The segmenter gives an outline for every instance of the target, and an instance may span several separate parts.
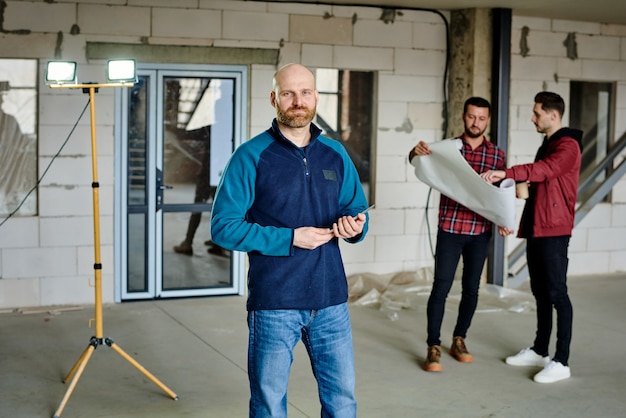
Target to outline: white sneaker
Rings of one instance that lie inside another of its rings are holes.
[[[550,360],[549,356],[543,357],[539,355],[529,347],[523,349],[518,353],[516,355],[507,357],[505,361],[507,364],[515,366],[533,366],[544,367],[548,364]]]
[[[566,366],[559,362],[554,361],[550,361],[545,367],[542,371],[536,374],[533,379],[535,382],[542,383],[551,383],[570,378],[571,375],[570,368]]]

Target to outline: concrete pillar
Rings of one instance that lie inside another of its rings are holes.
[[[464,9],[452,11],[450,26],[450,59],[448,87],[449,91],[448,116],[449,120],[448,133],[449,137],[460,135],[463,131],[463,123],[461,119],[464,101],[471,96],[480,96],[490,100],[491,94],[492,42],[492,22],[491,9]]]

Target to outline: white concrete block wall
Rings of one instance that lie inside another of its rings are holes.
[[[445,50],[434,50],[402,49],[398,48],[395,52],[394,57],[394,74],[400,75],[402,74],[424,76],[441,76],[441,69],[445,67]]]
[[[60,148],[72,129],[72,125],[40,125],[39,134],[40,137],[46,138],[46,141],[39,141],[39,154],[40,158],[50,158],[57,153]],[[62,154],[64,156],[76,158],[91,155],[91,134],[90,127],[88,124],[78,126],[64,147]],[[113,141],[109,140],[111,133],[112,126],[96,126],[97,149],[99,156],[112,156],[114,148]]]
[[[623,80],[626,73],[626,61],[621,61],[617,62],[612,60],[584,60],[582,68],[582,77],[591,80]]]
[[[324,45],[306,44],[302,44],[301,52],[302,56],[302,64],[312,68],[316,67],[321,68],[333,68],[333,47],[329,45]]]
[[[419,49],[433,49],[445,51],[446,45],[446,29],[441,20],[437,20],[437,23],[415,23],[413,26],[413,47]]]
[[[353,44],[353,27],[349,18],[337,18],[335,17],[327,19],[321,16],[312,16],[297,14],[289,17],[289,41],[294,42],[301,43],[314,41],[315,43],[333,45],[349,45]]]
[[[2,226],[2,232],[0,235],[0,250],[11,248],[36,248],[39,244],[39,219],[36,217],[13,217]]]
[[[380,20],[359,20],[354,26],[354,35],[353,44],[357,46],[372,47],[411,48],[413,43],[412,35],[413,31],[413,25],[409,22],[396,22],[392,24],[387,24]]]
[[[272,79],[275,72],[276,68],[269,66],[264,66],[256,65],[252,67],[250,76],[251,80],[251,93],[249,121],[250,129],[249,136],[252,137],[268,129],[272,120],[276,115],[275,111],[270,102],[270,94],[272,87]]]
[[[243,1],[223,0],[187,0],[197,4],[200,9],[226,10],[230,10],[263,12],[268,10],[268,3]],[[173,2],[170,0],[152,0],[156,2],[160,1],[169,5]],[[130,4],[137,1],[151,1],[149,0],[129,0]]]
[[[610,253],[609,262],[609,267],[608,265],[609,272],[621,272],[626,271],[626,251],[615,251]]]
[[[40,306],[42,305],[40,295],[40,283],[39,279],[33,278],[14,278],[0,280],[0,306],[13,308],[14,307],[23,307]]]
[[[569,252],[573,254],[580,252],[586,252],[588,245],[588,229],[580,228],[575,229],[570,240],[569,247]],[[520,242],[523,240],[519,240]]]
[[[378,107],[378,121],[379,149],[386,149],[386,146],[381,146],[384,142],[381,141],[380,136],[384,135],[394,140],[394,134],[398,135],[396,129],[400,129],[408,119],[408,103],[405,101],[400,101],[396,102],[392,101],[386,101],[379,96],[377,103]]]
[[[127,4],[130,6],[151,6],[165,8],[173,7],[189,9],[198,8],[198,0],[178,0],[174,1],[168,0],[128,0],[125,2],[119,2],[119,4]]]
[[[559,78],[568,79],[582,79],[582,72],[583,60],[573,60],[569,58],[559,58],[557,61],[557,73]]]
[[[409,103],[409,107],[408,112],[410,121],[414,127],[418,127],[422,129],[430,129],[440,131],[444,122],[440,104],[435,99],[431,102],[427,103],[421,103],[415,102]],[[431,91],[435,96],[441,94],[441,80],[432,78]],[[455,136],[459,134],[450,132],[448,136]]]
[[[626,227],[626,204],[622,203],[620,204],[614,204],[610,205],[610,215],[612,226],[617,227]]]
[[[599,203],[581,220],[578,226],[581,229],[595,229],[606,228],[610,227],[613,223],[612,209],[612,205],[605,203]]]
[[[45,34],[32,34],[27,37],[15,34],[0,34],[0,56],[11,58],[26,58],[41,57],[52,58],[55,46],[56,36]]]
[[[442,77],[431,77],[433,76],[424,77],[408,75],[396,75],[389,73],[381,73],[378,78],[379,88],[379,100],[392,102],[421,103],[430,103],[435,102],[441,103],[443,99]]]
[[[516,40],[519,40],[520,33],[522,28],[525,27],[529,28],[531,30],[550,31],[552,26],[552,20],[547,18],[542,18],[522,16],[513,16],[512,23],[512,27],[513,31],[511,35],[514,49],[518,44]]]
[[[40,58],[42,75],[45,62],[54,57],[58,31],[64,32],[62,58],[79,61],[80,81],[101,80],[104,62],[85,62],[86,42],[108,42],[195,45],[224,47],[280,49],[279,65],[293,60],[312,67],[344,68],[377,72],[375,187],[376,209],[371,214],[370,237],[358,245],[342,245],[347,274],[366,272],[384,274],[433,266],[430,244],[435,240],[439,194],[432,192],[426,216],[427,187],[416,179],[406,157],[410,148],[419,140],[431,142],[441,139],[444,65],[445,61],[445,25],[437,13],[406,10],[396,14],[394,23],[382,23],[380,8],[226,0],[79,0],[71,2],[7,1],[3,23],[6,30],[29,29],[30,35],[0,34],[0,57]],[[90,159],[91,151],[89,121],[84,119],[59,158],[67,172],[54,167],[39,189],[39,217],[12,219],[0,233],[0,307],[91,302],[93,273],[92,213]],[[513,16],[512,59],[510,163],[530,162],[541,139],[530,122],[533,93],[545,88],[559,92],[567,99],[569,80],[610,80],[618,82],[616,134],[626,131],[626,27],[621,26]],[[596,208],[576,231],[572,242],[571,274],[603,273],[624,269],[625,233],[626,181],[620,182],[613,191],[614,204]],[[104,302],[113,301],[113,204],[114,200],[113,91],[101,91],[97,97],[98,142]],[[40,173],[56,152],[86,102],[80,92],[54,91],[41,87],[39,99],[39,159]],[[275,66],[250,65],[249,137],[266,129],[274,114],[268,98]],[[570,31],[577,34],[579,59],[569,60],[562,42]],[[529,56],[519,56],[521,27],[529,27]],[[68,33],[74,23],[81,29],[77,36]],[[507,246],[512,249],[519,240],[509,237]],[[84,178],[69,174],[77,171],[84,172]],[[18,229],[20,233],[3,234]]]
[[[42,247],[53,247],[84,246],[93,245],[94,241],[93,224],[93,216],[85,216],[77,217],[50,217],[42,218],[40,224],[40,234],[41,236],[40,243]]]
[[[4,30],[21,30],[26,29],[36,32],[49,32],[56,33],[59,31],[68,32],[76,20],[77,15],[76,4],[65,3],[32,2],[24,1],[6,1],[7,5],[4,16]]]
[[[289,21],[289,15],[282,13],[261,13],[234,11],[223,11],[223,23],[222,38],[226,39],[280,41],[288,39]]]
[[[308,15],[316,17],[322,16],[326,13],[332,14],[332,6],[328,5],[303,4],[301,3],[287,3],[267,2],[267,12],[276,13],[284,13],[292,15]]]
[[[616,36],[583,35],[579,34],[576,37],[578,56],[582,59],[594,59],[602,60],[619,61],[620,55],[621,38]]]
[[[77,267],[76,247],[40,247],[27,249],[13,248],[3,249],[3,272],[9,278],[57,277],[76,275]]]
[[[598,275],[610,273],[609,268],[610,254],[606,252],[598,252],[588,251],[576,253],[570,250],[569,254],[568,275],[589,275],[598,274]]]
[[[377,182],[385,183],[386,182],[406,182],[406,155],[399,155],[397,156],[378,156],[376,163],[376,177]]]
[[[182,9],[168,8],[155,8],[151,16],[152,36],[167,38],[167,37],[184,38],[219,38],[222,32],[222,12],[213,10]]]
[[[555,32],[562,32],[567,33],[571,32],[578,33],[595,35],[600,33],[601,23],[589,22],[584,22],[572,21],[566,20],[554,19],[551,24],[551,30]]]
[[[348,68],[356,70],[364,70],[381,71],[393,69],[393,50],[389,48],[376,48],[341,46],[333,46],[333,66],[337,68]]]
[[[563,43],[568,33],[556,33],[549,31],[530,30],[527,39],[527,45],[529,49],[528,56],[539,57],[546,57],[557,58],[566,56],[566,49],[563,44]]]
[[[108,35],[113,34],[131,36],[149,36],[151,32],[150,8],[119,5],[83,4],[78,4],[78,17],[77,22],[83,34],[95,34]]]
[[[622,180],[612,189],[612,193],[613,201],[616,204],[622,204],[626,203],[626,182]]]
[[[511,59],[511,81],[524,80],[532,80],[542,82],[549,80],[552,81],[557,69],[557,57],[540,57],[531,55],[524,57],[517,55],[513,55]]]

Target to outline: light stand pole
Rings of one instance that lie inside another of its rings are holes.
[[[91,338],[87,347],[62,382],[66,383],[71,380],[70,384],[58,408],[52,418],[60,417],[81,376],[95,349],[101,345],[107,345],[125,359],[174,400],[178,400],[178,396],[158,379],[136,361],[109,338],[104,338],[103,331],[102,288],[102,275],[100,229],[99,196],[99,188],[97,162],[96,126],[95,103],[95,93],[102,87],[130,87],[134,85],[134,81],[128,82],[106,83],[102,84],[94,83],[75,84],[77,83],[62,84],[48,83],[51,88],[82,88],[84,93],[89,93],[91,138],[92,173],[93,209],[94,243],[94,259],[95,315],[96,333]]]

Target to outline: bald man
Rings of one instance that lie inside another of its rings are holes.
[[[339,142],[321,135],[321,130],[313,123],[319,98],[314,74],[301,64],[287,64],[275,73],[269,99],[277,114],[270,128],[238,147],[232,155],[220,180],[213,205],[211,225],[212,241],[229,250],[247,252],[249,259],[247,308],[249,329],[248,368],[250,387],[250,417],[287,417],[287,388],[294,347],[301,340],[306,347],[318,386],[322,417],[356,417],[354,362],[351,328],[347,302],[348,295],[347,282],[339,246],[339,239],[354,244],[364,239],[368,228],[367,202],[355,167],[344,148]]]

